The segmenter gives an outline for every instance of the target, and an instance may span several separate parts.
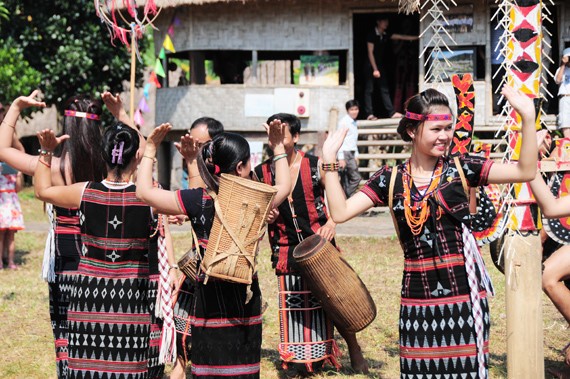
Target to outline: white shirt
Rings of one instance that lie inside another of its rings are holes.
[[[563,67],[564,71],[562,78],[562,82],[556,84],[560,84],[559,85],[558,95],[565,95],[570,94],[570,67],[566,66],[562,67],[559,67],[556,72],[555,77],[558,75],[559,72]]]
[[[347,113],[338,123],[338,130],[344,128],[348,128],[348,132],[340,149],[337,156],[337,160],[344,160],[344,151],[354,151],[355,157],[358,156],[357,139],[358,141],[358,130],[356,120],[352,119]]]

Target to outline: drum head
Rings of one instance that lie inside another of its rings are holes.
[[[296,246],[293,252],[293,256],[296,261],[301,261],[309,258],[313,256],[321,250],[325,245],[327,241],[325,238],[317,234],[314,234],[304,240]]]

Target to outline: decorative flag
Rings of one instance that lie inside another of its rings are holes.
[[[149,93],[150,87],[150,83],[145,83],[143,90],[143,94],[146,99],[149,99]]]
[[[154,84],[157,88],[161,88],[161,86],[160,82],[157,77],[156,73],[154,71],[152,72],[151,73],[149,79],[150,82]]]
[[[164,59],[166,59],[165,49],[163,48],[162,47],[159,54],[159,58],[163,60]]]
[[[134,122],[138,125],[142,126],[144,124],[144,120],[141,113],[140,109],[138,109],[135,111],[134,118]]]
[[[171,39],[170,35],[167,34],[164,40],[163,45],[164,49],[165,49],[173,53],[175,53],[176,52]]]
[[[139,110],[145,113],[147,113],[151,110],[150,109],[148,105],[144,96],[143,96],[139,102],[138,107]]]
[[[156,75],[158,75],[164,78],[165,77],[166,77],[164,69],[161,61],[160,58],[157,58],[156,60],[154,73],[155,71]]]

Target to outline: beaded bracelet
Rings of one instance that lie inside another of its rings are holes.
[[[287,157],[287,153],[282,153],[284,154],[281,154],[274,156],[272,160],[274,161],[272,162],[275,162],[279,160],[280,159]]]
[[[337,162],[333,162],[335,163],[321,163],[321,167],[322,171],[325,171],[334,172],[339,170],[339,163]]]
[[[38,152],[40,156],[51,156],[53,153],[50,151],[43,149],[38,149]]]

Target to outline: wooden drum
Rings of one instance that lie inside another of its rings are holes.
[[[360,331],[370,324],[376,317],[376,306],[371,296],[363,282],[334,246],[322,236],[314,234],[303,241],[295,248],[293,254],[299,271],[316,298],[320,300],[325,311],[332,320],[337,328],[353,332]]]

